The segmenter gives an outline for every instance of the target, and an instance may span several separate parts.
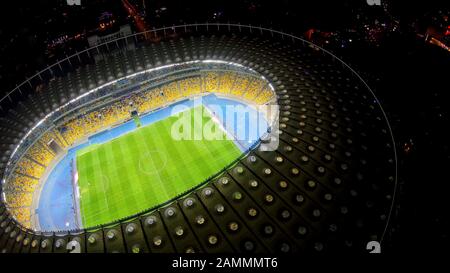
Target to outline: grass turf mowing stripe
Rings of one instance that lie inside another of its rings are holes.
[[[107,223],[139,212],[149,208],[163,203],[190,189],[216,173],[240,156],[241,152],[232,140],[185,140],[179,141],[172,139],[171,130],[174,123],[178,120],[178,116],[173,116],[144,127],[139,128],[131,132],[103,144],[91,146],[77,152],[77,169],[79,174],[80,204],[83,226],[89,227]],[[202,130],[202,126],[194,126],[194,114],[203,112],[203,107],[190,109],[192,129]],[[207,111],[205,116],[201,115],[203,126],[212,120]],[[214,128],[225,135],[219,125],[215,123]]]

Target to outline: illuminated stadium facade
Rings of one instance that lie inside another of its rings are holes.
[[[1,102],[1,148],[2,199],[0,227],[0,245],[3,252],[67,252],[66,245],[74,240],[84,252],[222,252],[255,252],[364,251],[366,243],[372,240],[382,241],[386,233],[396,186],[396,154],[390,127],[382,109],[371,90],[351,68],[327,51],[291,35],[263,28],[226,24],[194,24],[160,29],[115,40],[76,54],[49,67],[13,90]],[[276,115],[266,115],[269,130],[243,149],[241,155],[223,165],[225,169],[162,202],[112,220],[89,225],[78,224],[46,228],[38,217],[44,213],[38,202],[50,198],[41,193],[53,168],[63,160],[69,150],[97,134],[118,126],[132,119],[132,112],[144,116],[178,103],[211,94],[250,105],[275,105],[280,107]],[[266,149],[275,143],[275,150]]]

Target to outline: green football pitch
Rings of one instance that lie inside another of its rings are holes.
[[[163,203],[185,192],[221,170],[239,157],[242,153],[232,140],[176,140],[171,137],[171,126],[178,120],[178,116],[171,116],[165,119],[135,130],[103,144],[91,145],[77,152],[76,161],[80,197],[79,201],[82,224],[85,228],[108,223],[137,213]],[[210,122],[212,116],[200,114],[201,120],[193,120],[194,112],[204,110],[202,106],[191,109],[191,125],[198,130],[202,130],[206,123],[214,124],[211,128],[221,134],[225,134],[219,124]],[[200,122],[200,126],[194,126],[194,122]]]

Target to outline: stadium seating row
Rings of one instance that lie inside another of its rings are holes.
[[[25,192],[33,192],[38,183],[38,179],[29,177],[18,173],[14,173],[11,177],[7,186],[8,191]]]
[[[27,228],[30,228],[31,211],[30,210],[28,207],[23,207],[19,208],[14,208],[10,209],[11,214],[24,226]]]
[[[31,146],[27,153],[29,157],[46,166],[51,162],[55,155],[54,153],[50,151],[50,149],[44,146],[38,141],[32,146]]]
[[[41,136],[40,141],[42,145],[48,145],[51,141],[55,141],[60,147],[64,148],[68,146],[67,142],[65,141],[61,135],[58,130],[53,129],[48,131]]]
[[[7,192],[7,199],[8,203],[11,208],[20,208],[27,207],[31,206],[32,200],[32,192]]]
[[[61,134],[64,140],[71,145],[100,130],[129,118],[131,110],[135,108],[141,113],[160,107],[166,103],[174,101],[184,97],[192,96],[202,92],[202,85],[205,87],[203,91],[208,92],[216,92],[228,94],[245,98],[259,104],[267,102],[273,94],[268,87],[262,88],[267,85],[263,80],[235,72],[207,72],[203,78],[203,85],[201,77],[191,77],[169,83],[160,87],[146,90],[142,92],[133,94],[127,98],[99,110],[94,111],[77,118],[64,125]]]

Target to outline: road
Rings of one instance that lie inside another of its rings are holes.
[[[139,14],[135,6],[134,6],[127,0],[122,0],[122,2],[127,12],[133,19],[135,23],[136,29],[137,27],[138,32],[142,32],[146,31],[150,29],[146,22],[145,21]]]

